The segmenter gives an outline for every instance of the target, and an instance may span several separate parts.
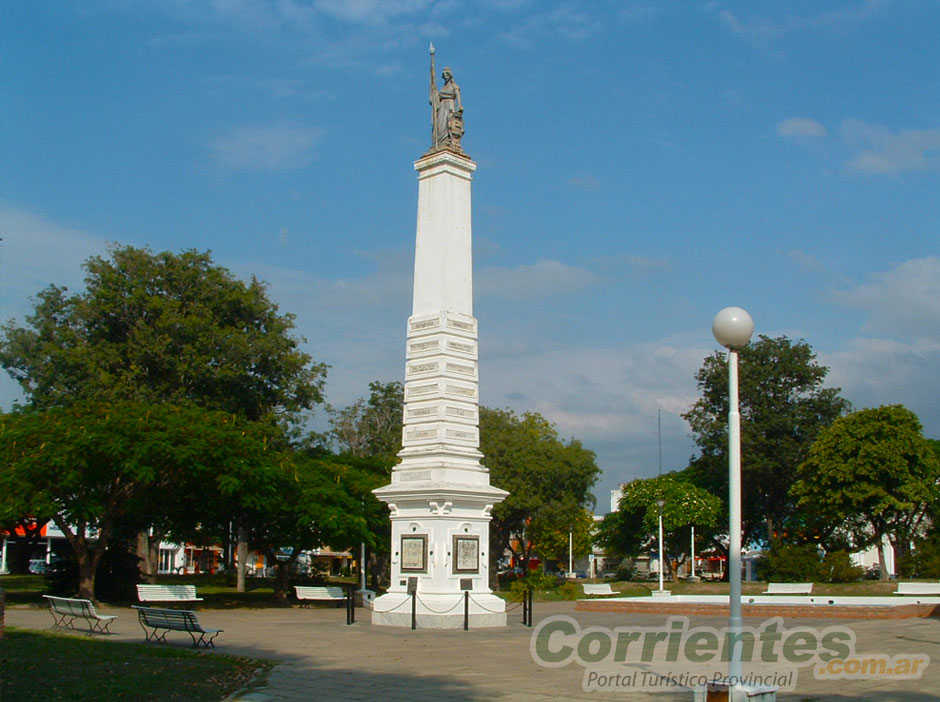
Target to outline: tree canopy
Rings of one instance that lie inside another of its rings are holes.
[[[340,410],[327,406],[331,426],[330,435],[342,454],[349,454],[356,457],[373,456],[393,459],[401,449],[404,395],[403,385],[399,380],[386,383],[374,381],[369,383],[370,395],[368,399],[360,398],[352,405]]]
[[[923,437],[921,424],[914,413],[899,404],[858,411],[838,419],[822,431],[798,471],[799,480],[793,485],[792,493],[800,506],[833,522],[853,536],[854,547],[861,548],[874,544],[878,546],[882,577],[888,577],[882,546],[884,536],[897,547],[907,543],[922,524],[928,512],[940,497],[940,461],[928,441]]]
[[[302,340],[293,336],[294,315],[281,313],[268,296],[264,285],[253,277],[247,284],[234,277],[228,270],[213,263],[209,252],[156,253],[142,248],[115,245],[109,258],[93,257],[85,261],[85,290],[71,295],[65,287],[52,285],[38,293],[35,306],[23,327],[10,320],[0,331],[0,363],[21,385],[32,407],[49,407],[84,400],[188,403],[239,414],[254,421],[273,414],[292,414],[319,403],[327,366],[313,362],[299,347]]]
[[[599,476],[594,454],[575,439],[564,442],[553,425],[538,413],[525,413],[520,416],[509,410],[496,410],[480,407],[480,439],[484,465],[489,469],[491,484],[509,491],[509,496],[492,510],[490,553],[492,557],[509,547],[524,562],[531,556],[531,534],[527,535],[527,530],[568,532],[577,522],[584,509],[593,506],[592,488]],[[513,537],[522,537],[520,548],[513,548]]]
[[[841,397],[839,389],[822,387],[829,369],[817,363],[811,347],[803,341],[794,342],[786,337],[771,338],[762,335],[740,351],[739,382],[741,425],[743,542],[763,537],[770,543],[775,540],[795,511],[795,502],[789,492],[799,465],[803,462],[820,431],[849,410],[849,403]],[[683,417],[689,422],[700,452],[690,466],[690,477],[695,483],[726,500],[728,491],[728,370],[726,353],[716,352],[707,358],[696,376],[701,396]]]
[[[625,486],[617,509],[605,517],[599,530],[599,542],[613,553],[625,556],[635,556],[653,547],[658,536],[659,514],[658,500],[663,500],[664,549],[672,558],[668,559],[668,567],[676,578],[677,568],[672,567],[673,559],[681,565],[690,543],[692,527],[700,528],[696,536],[699,541],[715,530],[723,513],[721,500],[707,491],[689,482],[682,473],[670,473],[653,478],[633,481]]]
[[[255,425],[228,413],[162,404],[150,405],[130,402],[106,403],[82,400],[68,407],[18,411],[0,416],[0,499],[32,514],[48,514],[64,534],[75,553],[79,568],[80,596],[94,598],[94,574],[118,520],[143,499],[168,504],[182,494],[201,495],[207,517],[218,504],[235,503],[246,509],[256,507],[273,494],[267,436]]]

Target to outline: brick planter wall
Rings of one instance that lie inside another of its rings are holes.
[[[896,619],[940,617],[940,606],[929,604],[901,604],[894,606],[881,606],[808,604],[804,605],[751,604],[744,601],[742,605],[742,616],[760,618],[782,617],[787,618],[827,619]],[[729,616],[729,606],[720,604],[655,602],[648,598],[637,598],[635,601],[585,600],[577,602],[575,610],[587,611],[620,612],[673,615],[702,616]]]

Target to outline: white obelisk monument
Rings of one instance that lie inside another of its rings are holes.
[[[432,147],[415,163],[419,184],[412,316],[408,319],[406,360],[403,447],[389,484],[373,492],[389,506],[392,532],[390,589],[374,601],[372,624],[411,626],[413,610],[418,628],[462,628],[467,607],[470,627],[506,625],[505,603],[489,589],[489,511],[509,493],[490,485],[488,471],[480,462],[478,419],[478,368],[477,323],[472,310],[471,179],[476,165],[460,148],[464,117],[459,89],[449,69],[443,69],[444,86],[436,87],[432,44],[431,69]]]

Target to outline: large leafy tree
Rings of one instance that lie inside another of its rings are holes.
[[[402,383],[398,381],[385,383],[374,381],[369,383],[370,395],[368,399],[360,398],[351,406],[338,410],[331,406],[327,406],[330,422],[330,435],[341,453],[359,457],[369,456],[393,459],[401,449],[404,393]]]
[[[570,511],[564,503],[558,503],[547,510],[545,515],[531,522],[527,530],[534,551],[544,558],[554,560],[567,570],[569,555],[574,559],[589,555],[592,549],[594,537],[594,520],[591,512],[583,508]]]
[[[828,368],[817,363],[815,354],[807,343],[782,337],[772,338],[763,335],[740,351],[739,382],[741,423],[743,543],[765,538],[768,544],[778,540],[783,528],[795,515],[795,502],[789,493],[797,468],[807,457],[809,449],[822,429],[849,410],[849,403],[841,397],[839,389],[823,387]],[[706,358],[696,377],[701,396],[683,417],[690,423],[699,452],[689,468],[690,477],[699,485],[726,500],[728,491],[728,371],[726,354],[717,352]]]
[[[861,548],[873,544],[877,545],[883,580],[888,577],[883,546],[885,536],[896,550],[902,548],[921,527],[929,511],[940,498],[940,460],[928,441],[923,437],[921,424],[914,413],[899,404],[862,410],[836,420],[820,434],[798,471],[799,480],[792,486],[792,494],[800,506],[813,513],[838,524],[852,536],[855,546]]]
[[[369,531],[361,491],[370,481],[355,468],[338,463],[311,458],[299,452],[281,455],[275,466],[275,489],[271,499],[264,504],[256,519],[249,520],[249,541],[253,548],[263,553],[270,562],[275,564],[275,599],[283,605],[288,603],[290,570],[303,550],[315,549],[327,545],[339,549],[358,547],[360,543],[372,544],[373,538]]]
[[[280,313],[259,280],[241,281],[224,268],[213,263],[210,253],[190,250],[178,254],[116,245],[108,258],[92,257],[85,262],[85,289],[77,294],[54,284],[40,292],[24,327],[11,320],[0,329],[0,364],[21,384],[31,407],[43,409],[83,401],[187,404],[229,412],[251,421],[286,422],[320,402],[326,369],[299,348],[303,339],[293,336],[294,315]],[[154,539],[139,538],[139,549],[151,563],[143,571],[155,573],[154,545],[173,526],[172,513],[163,508],[147,516],[145,501],[135,513],[137,520],[154,528]],[[178,514],[185,516],[201,509],[180,497]],[[240,562],[244,563],[244,532],[241,528]],[[237,526],[244,522],[243,514],[229,515]],[[243,570],[238,583],[243,587]]]
[[[69,406],[9,413],[0,417],[0,494],[36,514],[48,514],[65,535],[75,554],[79,572],[79,596],[93,599],[96,570],[120,519],[150,493],[171,501],[178,494],[198,494],[208,515],[220,502],[251,510],[273,495],[269,469],[270,457],[262,425],[249,423],[229,413],[166,404],[148,405],[130,402],[108,403],[81,401]]]
[[[666,566],[675,581],[678,577],[679,568],[690,554],[691,534],[693,526],[697,529],[696,538],[700,542],[716,531],[722,514],[722,500],[707,491],[689,482],[683,473],[669,473],[655,478],[637,480],[625,485],[617,510],[605,516],[599,530],[598,541],[610,552],[624,556],[635,556],[652,548],[658,548],[659,500],[663,501],[664,550],[666,555]]]
[[[302,340],[292,335],[294,315],[281,313],[268,296],[264,284],[253,278],[247,283],[235,278],[228,270],[213,263],[209,252],[156,253],[142,248],[115,246],[109,258],[93,257],[85,262],[85,290],[73,294],[63,287],[52,285],[40,292],[25,327],[10,321],[0,331],[0,363],[21,384],[31,406],[41,408],[68,404],[81,399],[185,403],[236,413],[252,421],[274,416],[291,415],[320,403],[326,368],[299,349]]]
[[[495,563],[499,554],[508,549],[527,567],[533,543],[529,530],[534,526],[536,533],[551,530],[567,533],[585,509],[593,506],[592,488],[600,472],[595,460],[595,454],[575,439],[563,441],[552,424],[538,413],[525,413],[520,416],[509,410],[496,410],[480,407],[480,436],[483,464],[490,470],[491,484],[509,491],[509,497],[493,508],[490,535],[491,572],[495,573]]]

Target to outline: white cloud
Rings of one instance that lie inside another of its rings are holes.
[[[907,339],[931,340],[940,344],[940,258],[932,257],[909,260],[888,271],[873,275],[870,281],[853,289],[835,293],[836,299],[845,305],[867,311],[871,315],[863,327],[864,331],[881,334],[896,335]]]
[[[584,11],[565,6],[560,6],[548,11],[537,11],[517,26],[501,34],[502,39],[520,48],[528,48],[545,37],[559,37],[570,40],[580,40],[589,38],[604,28],[602,20]]]
[[[424,11],[432,4],[431,0],[316,0],[314,5],[317,10],[332,17],[349,22],[373,24],[378,24],[397,16]]]
[[[906,130],[894,132],[883,126],[870,124],[854,119],[845,119],[840,128],[840,135],[845,143],[854,152],[848,164],[849,170],[863,173],[896,175],[904,172],[925,170],[936,167],[940,162],[940,129]]]
[[[582,289],[597,282],[597,277],[591,271],[567,265],[556,260],[543,260],[533,264],[520,266],[515,268],[493,267],[484,268],[475,273],[474,291],[479,296],[531,300],[567,293]]]
[[[0,222],[3,274],[2,316],[4,320],[14,317],[20,320],[33,308],[29,299],[51,284],[65,286],[76,291],[84,286],[84,273],[80,265],[90,256],[106,254],[108,242],[104,239],[70,227],[53,222],[43,217],[15,207],[3,206],[0,210]]]
[[[900,403],[917,413],[923,423],[927,437],[940,438],[940,406],[936,402],[940,386],[940,258],[929,257],[906,261],[890,270],[872,276],[870,281],[836,294],[836,299],[845,305],[866,311],[870,316],[861,328],[868,334],[848,341],[839,349],[828,354],[820,354],[821,360],[831,368],[830,382],[843,388],[843,395],[858,408]]]
[[[723,8],[724,2],[710,2],[705,5],[705,11],[716,12],[723,24],[734,34],[756,47],[765,48],[775,39],[789,33],[809,31],[845,31],[846,27],[873,19],[888,2],[884,0],[866,0],[860,4],[839,10],[819,12],[800,16],[793,13],[787,4],[749,5],[749,9],[767,7],[772,11],[782,7],[786,13],[784,17],[752,16],[744,20],[729,10]]]
[[[842,388],[844,397],[850,400],[856,409],[892,404],[903,404],[919,416],[926,436],[940,439],[940,408],[936,401],[940,385],[940,344],[933,340],[901,341],[863,337],[852,340],[841,350],[828,354],[820,354],[820,360],[830,368],[829,383]]]
[[[211,145],[213,156],[218,163],[225,167],[237,170],[276,170],[301,168],[307,165],[314,159],[314,148],[322,139],[324,130],[313,127],[305,127],[288,124],[280,124],[268,126],[248,126],[233,128],[230,133],[214,140]]]
[[[816,257],[804,251],[795,249],[781,253],[787,258],[795,262],[802,270],[810,272],[817,272],[823,270],[823,266]]]
[[[826,127],[817,121],[809,118],[791,118],[780,121],[776,126],[776,133],[780,136],[785,138],[808,139],[815,139],[825,137],[828,133]]]

